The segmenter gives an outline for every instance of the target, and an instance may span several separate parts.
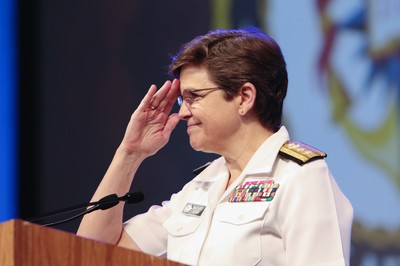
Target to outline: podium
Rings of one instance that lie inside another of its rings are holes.
[[[143,253],[96,241],[83,238],[70,233],[51,228],[44,227],[21,220],[11,220],[0,224],[0,266],[58,266],[71,265],[75,266],[84,265],[93,265],[95,266],[108,265],[160,266],[178,266],[183,264],[152,256]]]

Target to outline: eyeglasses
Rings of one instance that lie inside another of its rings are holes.
[[[181,107],[184,102],[189,108],[190,108],[194,102],[200,98],[204,98],[206,96],[210,93],[214,91],[222,89],[219,87],[211,87],[213,88],[195,89],[186,89],[183,91],[183,95],[179,95],[177,99],[178,105]],[[209,92],[200,95],[196,93],[203,91],[207,91]]]

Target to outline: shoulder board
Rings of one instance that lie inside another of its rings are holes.
[[[301,165],[303,165],[311,161],[324,158],[327,157],[327,154],[321,151],[303,143],[299,142],[295,142],[287,141],[281,148],[279,152],[281,156],[294,161]]]
[[[207,163],[193,170],[193,175],[194,177],[198,175],[212,163],[210,162]]]

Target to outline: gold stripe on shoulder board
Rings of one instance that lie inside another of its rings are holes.
[[[279,152],[280,155],[284,157],[295,161],[299,164],[302,165],[306,163],[317,159],[321,159],[327,157],[327,154],[315,148],[303,143],[295,141],[287,141],[281,148]]]

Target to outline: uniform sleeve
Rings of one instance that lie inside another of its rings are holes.
[[[171,211],[169,207],[170,203],[169,201],[162,202],[162,206],[153,206],[145,213],[135,216],[126,222],[124,224],[124,229],[128,234],[135,242],[141,250],[145,253],[150,254],[156,256],[165,256],[167,251],[167,243],[168,235],[166,230],[164,229],[163,224],[171,215]]]
[[[326,266],[331,265],[349,265],[351,227],[353,215],[353,210],[350,203],[340,190],[330,173],[324,160],[317,160],[299,168],[298,173],[293,176],[287,185],[284,197],[279,208],[278,222],[281,228],[282,236],[287,255],[287,265],[322,265]]]

